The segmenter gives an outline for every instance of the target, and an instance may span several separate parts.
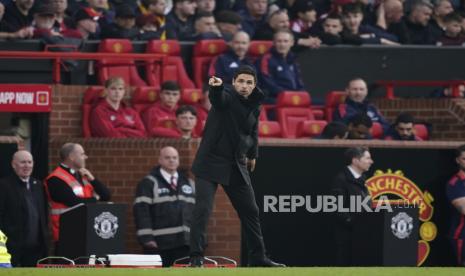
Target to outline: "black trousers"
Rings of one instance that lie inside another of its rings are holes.
[[[265,254],[264,244],[259,219],[259,210],[255,200],[253,188],[245,182],[238,168],[235,166],[231,173],[229,185],[223,185],[223,188],[228,196],[240,219],[248,250],[249,260],[260,260],[264,258]],[[191,228],[190,239],[190,256],[203,256],[205,250],[207,245],[207,241],[206,230],[209,218],[213,207],[214,199],[218,184],[201,178],[196,178],[196,203],[194,208]]]
[[[163,267],[169,267],[173,265],[174,261],[181,258],[186,257],[189,255],[189,247],[187,246],[182,246],[175,248],[162,250],[156,249],[148,249],[144,248],[144,254],[159,254],[162,259]]]

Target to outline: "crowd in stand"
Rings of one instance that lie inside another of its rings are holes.
[[[130,0],[126,1],[106,0],[2,0],[0,7],[0,38],[10,38],[23,39],[56,36],[87,39],[124,38],[135,40],[168,39],[177,39],[182,41],[217,38],[221,37],[228,41],[241,28],[254,40],[271,40],[274,32],[279,29],[288,29],[292,31],[297,46],[314,48],[324,44],[328,45],[343,44],[378,44],[393,45],[406,44],[429,45],[464,45],[465,9],[463,1],[453,0],[384,0],[380,1],[358,0],[279,0],[275,1],[259,0],[217,1],[211,0]]]

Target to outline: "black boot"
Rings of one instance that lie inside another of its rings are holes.
[[[248,266],[251,267],[287,267],[283,264],[279,263],[277,263],[266,257],[262,259],[252,260],[250,261]]]
[[[190,267],[203,267],[204,262],[204,258],[201,256],[191,256],[190,259]]]

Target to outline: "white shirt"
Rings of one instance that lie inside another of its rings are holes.
[[[178,172],[176,172],[173,174],[168,173],[167,171],[162,168],[160,168],[160,171],[163,177],[167,182],[169,184],[171,184],[171,177],[174,176],[174,181],[175,185],[177,185],[178,175],[179,177]]]
[[[362,175],[354,170],[351,166],[347,166],[350,172],[351,172],[355,179],[357,179],[361,177]]]

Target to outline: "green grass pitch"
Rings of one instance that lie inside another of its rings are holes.
[[[445,275],[449,276],[458,275],[463,276],[465,273],[465,268],[396,268],[376,267],[364,268],[360,267],[356,268],[336,268],[322,267],[300,268],[295,267],[293,268],[219,268],[215,269],[209,268],[180,268],[146,269],[106,268],[96,269],[87,269],[83,268],[75,269],[60,269],[56,268],[46,269],[42,268],[28,269],[23,268],[5,269],[0,269],[0,276],[53,276],[57,275],[74,276],[176,276],[211,276],[215,275],[228,276],[239,276],[243,275],[262,276],[291,276],[314,275],[323,276],[330,275],[345,276],[343,275],[368,276],[375,275],[398,276],[412,276]]]

